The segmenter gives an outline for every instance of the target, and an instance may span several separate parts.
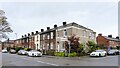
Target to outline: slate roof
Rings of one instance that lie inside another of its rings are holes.
[[[51,32],[49,31],[54,31],[54,30],[63,28],[73,26],[85,29],[92,31],[94,31],[88,28],[78,24],[74,22],[71,23],[65,25],[59,26],[55,28],[50,29],[43,32],[40,33],[42,33]]]
[[[120,39],[108,37],[106,36],[102,36],[105,38],[109,40],[114,41],[120,42]]]

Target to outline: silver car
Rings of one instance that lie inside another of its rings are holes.
[[[15,54],[17,52],[13,49],[11,49],[10,52],[11,54]]]
[[[18,53],[18,55],[27,55],[27,51],[23,50],[19,50]]]

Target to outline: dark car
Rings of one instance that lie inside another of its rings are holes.
[[[110,55],[119,55],[119,50],[115,49],[111,49],[113,50],[109,50],[107,54]]]
[[[17,52],[13,49],[11,49],[10,52],[11,54],[15,54]]]

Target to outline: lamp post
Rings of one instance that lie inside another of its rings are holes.
[[[70,41],[68,41],[69,49],[69,55],[70,53]]]

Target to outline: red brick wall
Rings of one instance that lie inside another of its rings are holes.
[[[98,45],[104,45],[109,46],[109,40],[108,40],[102,36],[100,35],[98,35],[96,39]]]

